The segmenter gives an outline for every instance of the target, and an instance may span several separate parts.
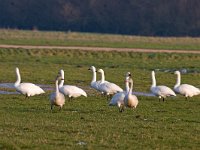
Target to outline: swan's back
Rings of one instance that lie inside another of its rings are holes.
[[[191,85],[187,84],[181,84],[181,85],[175,88],[174,87],[175,92],[176,92],[183,95],[191,97],[196,95],[200,94],[200,89],[197,88]]]
[[[34,84],[30,83],[20,83],[17,87],[16,85],[16,90],[21,93],[28,96],[32,96],[40,94],[45,93],[43,89],[42,89],[38,86]]]
[[[124,100],[126,93],[127,92],[118,92],[120,93],[116,93],[112,98],[110,101],[109,106],[117,106],[120,104],[118,103],[123,104],[124,104]]]
[[[176,95],[173,90],[166,86],[162,85],[160,86],[151,87],[151,90],[153,94],[157,96],[161,96],[165,98],[165,97],[172,96],[176,96]]]
[[[121,88],[117,85],[113,83],[109,82],[103,82],[105,83],[101,83],[99,86],[99,89],[103,92],[107,94],[114,94],[118,92],[123,92],[123,89]]]
[[[87,96],[86,92],[82,89],[78,87],[71,85],[65,85],[59,88],[59,89],[62,94],[63,92],[63,94],[68,96],[71,97],[75,98],[81,96],[82,95],[86,97],[87,97]]]

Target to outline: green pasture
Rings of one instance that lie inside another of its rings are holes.
[[[0,44],[4,44],[25,45],[36,45],[59,46],[81,46],[98,47],[102,47],[125,48],[131,48],[154,49],[158,49],[181,50],[200,50],[200,38],[184,37],[155,37],[133,36],[122,35],[106,34],[89,33],[67,32],[60,32],[38,31],[30,31],[7,29],[0,29]]]
[[[0,83],[14,83],[16,79],[15,74],[15,67],[19,67],[23,82],[30,82],[38,84],[47,84],[53,87],[55,78],[60,69],[64,69],[65,73],[65,83],[79,86],[86,90],[88,97],[81,97],[71,102],[66,99],[66,103],[61,111],[56,107],[51,113],[48,98],[51,90],[42,95],[31,97],[27,99],[22,95],[0,95],[0,149],[45,149],[49,150],[62,149],[159,149],[198,149],[200,145],[200,101],[199,96],[186,100],[181,95],[174,98],[168,98],[166,102],[159,102],[157,97],[150,97],[138,96],[139,104],[136,110],[127,109],[121,114],[116,107],[109,107],[106,98],[101,96],[95,91],[89,87],[92,75],[87,69],[92,65],[105,70],[106,80],[116,83],[124,88],[124,76],[127,71],[132,72],[134,83],[134,91],[148,92],[151,85],[151,70],[156,70],[156,75],[157,83],[173,87],[176,81],[176,77],[173,73],[174,70],[178,70],[187,69],[188,73],[182,75],[182,82],[192,84],[200,88],[200,55],[195,54],[176,54],[115,52],[98,52],[71,50],[41,50],[7,49],[0,49]],[[9,91],[15,91],[10,88]]]

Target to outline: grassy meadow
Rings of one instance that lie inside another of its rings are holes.
[[[156,74],[157,84],[161,84],[173,87],[176,81],[176,76],[172,74],[174,70],[187,69],[188,73],[182,75],[182,82],[192,84],[200,88],[200,55],[196,54],[187,54],[143,53],[121,52],[98,52],[71,50],[15,49],[0,49],[0,83],[14,83],[16,79],[15,72],[15,67],[19,67],[23,82],[29,82],[54,86],[54,81],[58,71],[63,68],[65,72],[65,84],[71,84],[79,86],[86,90],[88,97],[80,97],[70,103],[66,97],[66,103],[60,112],[57,107],[51,112],[48,98],[51,90],[42,95],[31,97],[27,99],[22,95],[0,95],[0,149],[53,149],[136,149],[198,149],[200,146],[200,106],[199,95],[187,100],[183,97],[178,95],[176,98],[168,98],[166,102],[159,102],[157,97],[152,97],[138,96],[139,104],[136,110],[127,109],[121,114],[116,107],[109,107],[106,98],[101,96],[95,91],[89,87],[92,76],[92,73],[87,69],[92,65],[105,70],[106,80],[116,83],[124,88],[124,75],[128,70],[133,74],[134,86],[134,91],[144,92],[148,92],[151,85],[151,70],[156,70]],[[1,90],[15,91],[11,89],[0,89]],[[26,39],[23,44],[27,44]]]
[[[0,44],[4,44],[25,45],[38,45],[69,46],[79,46],[100,47],[123,48],[131,48],[154,49],[158,49],[181,50],[200,50],[200,38],[184,37],[164,37],[166,38],[159,37],[155,37],[133,36],[123,35],[103,34],[89,33],[67,32],[60,32],[38,31],[26,31],[22,30],[4,29],[0,29]]]

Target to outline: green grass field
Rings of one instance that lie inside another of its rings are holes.
[[[5,44],[28,45],[36,45],[69,46],[80,46],[99,47],[103,47],[126,48],[131,48],[154,49],[158,49],[181,50],[200,50],[200,38],[182,37],[164,37],[166,38],[158,37],[154,37],[132,36],[123,35],[103,34],[88,33],[66,32],[60,32],[34,31],[12,30],[0,29],[0,44]]]
[[[188,100],[181,96],[173,98],[168,98],[166,102],[159,102],[157,97],[152,97],[138,96],[139,104],[136,110],[127,109],[121,114],[116,107],[109,107],[106,98],[101,96],[89,87],[92,75],[87,69],[92,65],[104,69],[106,76],[106,80],[114,82],[124,88],[124,75],[129,70],[133,75],[135,91],[148,92],[151,85],[151,70],[156,70],[156,74],[157,84],[164,84],[172,88],[176,81],[176,76],[172,74],[174,70],[187,69],[188,73],[182,75],[182,82],[192,84],[200,88],[200,55],[196,54],[176,54],[146,53],[116,52],[99,52],[67,50],[41,50],[7,49],[0,49],[0,83],[14,83],[16,79],[15,74],[15,67],[19,67],[22,78],[22,81],[54,86],[54,81],[58,71],[63,68],[65,72],[65,83],[80,86],[87,90],[88,98],[81,97],[69,103],[66,97],[66,103],[60,112],[57,107],[51,112],[48,98],[51,91],[48,91],[44,94],[27,99],[22,95],[0,95],[0,149],[85,149],[182,149],[198,149],[200,146],[199,138],[200,140],[200,106],[199,95]]]

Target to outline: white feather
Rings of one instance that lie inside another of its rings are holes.
[[[37,95],[44,93],[45,93],[43,89],[42,89],[38,86],[32,83],[19,83],[21,82],[21,78],[20,73],[18,68],[16,68],[16,72],[17,80],[14,85],[14,86],[18,92],[22,94],[28,96],[26,97]]]
[[[126,83],[126,81],[130,74],[130,72],[128,72],[125,77],[125,91],[119,92],[114,95],[110,101],[109,106],[118,106],[120,109],[121,105],[124,105],[124,99],[126,94],[129,90],[129,85],[127,81]]]
[[[65,80],[62,80],[59,85],[59,91],[70,98],[75,98],[81,96],[81,95],[87,97],[87,96],[86,92],[82,89],[76,86],[70,85],[63,85],[64,83],[64,81]],[[65,71],[61,70],[60,69],[61,77],[64,79],[64,72]]]
[[[101,69],[99,69],[98,72],[101,73],[101,83],[99,85],[99,90],[105,94],[106,95],[110,95],[114,94],[118,92],[122,92],[124,90],[117,85],[113,83],[106,81],[105,82],[105,78],[104,71]]]
[[[133,82],[132,78],[128,78],[126,82],[130,83],[131,86],[130,86],[129,90],[126,94],[125,98],[124,99],[125,106],[131,108],[136,108],[138,104],[138,98],[134,95],[132,93],[133,86]]]
[[[92,80],[90,84],[91,87],[98,91],[100,91],[99,88],[100,81],[96,81],[96,68],[93,66],[92,66],[87,70],[91,70],[93,74]]]
[[[50,94],[50,98],[51,110],[53,107],[53,105],[61,107],[59,108],[61,109],[65,103],[65,98],[63,94],[59,92],[58,83],[59,79],[61,79],[61,77],[57,77],[56,82],[55,80],[55,85],[56,89],[55,87],[55,92],[54,92]]]
[[[168,87],[163,85],[159,86],[156,86],[155,72],[153,70],[152,73],[152,85],[150,89],[151,91],[154,95],[160,97],[158,98],[163,98],[164,101],[164,98],[171,96],[176,96],[176,95],[173,90]]]
[[[181,75],[179,71],[177,71],[173,72],[177,75],[177,81],[174,87],[174,90],[175,92],[185,96],[186,98],[188,97],[192,97],[196,95],[199,95],[200,93],[200,89],[193,86],[194,85],[185,84],[181,84]]]

